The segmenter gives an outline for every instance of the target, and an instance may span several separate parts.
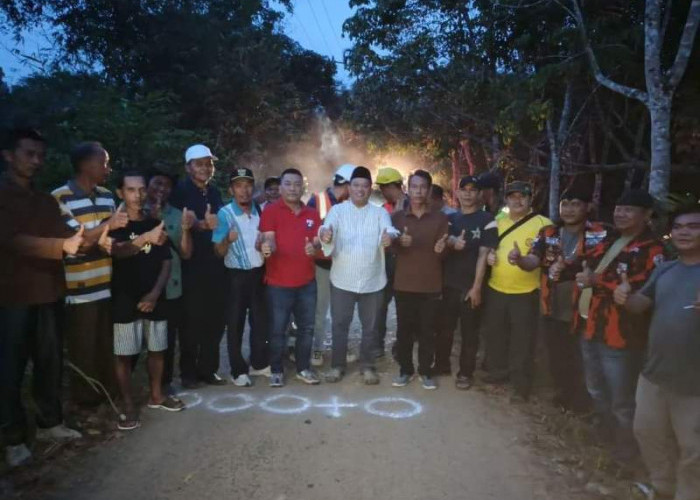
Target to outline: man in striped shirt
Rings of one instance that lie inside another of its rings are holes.
[[[360,349],[360,360],[365,384],[372,385],[380,382],[374,367],[376,355],[378,320],[387,281],[385,269],[385,248],[391,244],[391,235],[398,233],[392,226],[387,210],[368,203],[372,185],[371,174],[365,167],[356,167],[351,175],[350,190],[350,200],[332,207],[319,231],[319,235],[324,253],[334,258],[330,273],[330,293],[333,343],[332,356],[332,367],[324,379],[329,382],[339,382],[345,374],[349,327],[357,304],[362,327],[362,337]]]
[[[65,224],[75,230],[83,225],[86,251],[76,256],[66,257],[64,264],[66,276],[66,342],[69,360],[87,375],[100,381],[111,394],[115,389],[112,346],[112,321],[110,311],[110,291],[112,268],[111,258],[95,245],[106,227],[111,231],[127,226],[128,220],[126,211],[116,210],[113,194],[101,185],[105,183],[111,171],[108,152],[98,142],[84,142],[76,146],[71,154],[71,162],[75,172],[74,178],[51,193],[60,205]],[[82,405],[94,405],[101,401],[100,397],[78,374],[73,374],[70,380],[72,402]]]
[[[240,168],[233,171],[230,178],[230,190],[233,197],[232,201],[218,211],[218,224],[212,235],[215,252],[219,257],[223,257],[229,279],[229,289],[226,303],[227,341],[232,380],[236,386],[247,387],[252,385],[249,375],[249,367],[242,355],[242,344],[246,315],[249,314],[250,332],[250,363],[256,373],[261,374],[268,365],[268,350],[264,287],[264,260],[258,248],[260,216],[260,208],[253,200],[254,176],[249,168]]]

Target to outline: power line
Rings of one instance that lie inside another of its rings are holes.
[[[299,18],[292,13],[292,16],[297,22],[305,36],[309,45],[313,45],[312,39],[311,38],[309,34],[304,25]]]
[[[312,0],[309,0],[309,5],[311,9],[312,14],[324,44],[325,45],[328,52],[329,56],[332,55],[333,51],[331,50],[329,45],[324,34],[312,3]]]
[[[326,19],[333,35],[337,45],[341,52],[343,51],[341,43],[339,38],[331,21],[331,19],[325,3],[322,0],[321,4],[325,14]]]

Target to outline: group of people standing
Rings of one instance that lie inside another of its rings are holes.
[[[561,195],[559,224],[533,212],[533,186],[521,180],[508,183],[503,193],[505,207],[499,207],[500,184],[492,174],[462,177],[456,194],[460,209],[449,208],[427,170],[415,170],[406,181],[396,169],[380,168],[374,181],[368,168],[343,164],[334,174],[332,186],[304,201],[304,174],[293,167],[264,182],[264,204],[255,199],[255,177],[249,168],[235,168],[229,175],[230,202],[224,205],[220,192],[210,184],[217,159],[205,145],[193,145],[185,151],[186,176],[180,181],[165,172],[120,171],[116,185],[117,200],[104,186],[110,172],[108,153],[100,143],[80,143],[71,156],[75,177],[48,195],[35,189],[32,180],[45,159],[46,141],[35,130],[15,130],[2,152],[7,167],[0,183],[0,352],[2,384],[2,425],[8,462],[16,466],[30,458],[20,391],[28,359],[34,363],[33,395],[38,407],[38,438],[72,439],[80,434],[64,426],[60,401],[63,341],[72,367],[70,386],[72,403],[93,406],[101,399],[88,380],[100,382],[108,393],[120,392],[124,410],[117,427],[126,431],[140,426],[130,384],[134,361],[146,346],[150,387],[149,408],[180,412],[185,406],[171,390],[175,347],[179,342],[181,386],[187,388],[228,383],[218,375],[220,342],[225,331],[233,385],[251,387],[254,376],[267,376],[271,387],[284,387],[289,330],[296,330],[293,358],[296,378],[310,385],[338,382],[345,376],[349,360],[348,336],[356,305],[362,329],[359,358],[364,384],[380,384],[375,362],[385,354],[387,309],[395,298],[398,328],[392,352],[400,368],[391,385],[403,388],[418,374],[424,389],[437,389],[439,376],[452,375],[451,357],[457,324],[462,337],[454,385],[463,391],[473,386],[480,341],[485,341],[484,384],[510,384],[513,402],[526,401],[531,394],[537,332],[544,335],[558,407],[583,414],[593,406],[601,427],[615,442],[614,452],[624,461],[636,455],[638,441],[658,492],[689,500],[700,488],[700,391],[700,296],[700,212],[697,206],[673,216],[670,237],[679,258],[665,262],[666,246],[650,232],[653,200],[645,191],[628,191],[616,202],[613,227],[591,220],[591,194],[573,189]],[[332,352],[329,369],[319,376],[315,368],[324,365],[323,343],[330,309]],[[250,359],[242,356],[246,317],[250,327]],[[369,202],[376,183],[387,203],[382,207]]]

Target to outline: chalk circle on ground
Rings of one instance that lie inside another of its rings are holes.
[[[186,408],[190,409],[199,406],[203,402],[203,398],[198,393],[187,391],[183,392],[176,393],[177,398],[181,399],[186,406]]]
[[[247,394],[226,394],[212,399],[207,404],[208,408],[218,413],[229,413],[246,410],[252,407],[255,401],[253,397]],[[237,400],[239,404],[226,404],[228,401],[233,402]]]
[[[310,408],[311,402],[309,399],[299,396],[287,394],[281,394],[269,397],[262,401],[259,405],[261,409],[274,413],[283,414],[294,414],[301,413]],[[294,401],[299,404],[296,406],[284,406],[272,405],[286,399],[290,401]]]
[[[370,414],[386,418],[401,419],[411,418],[419,414],[423,411],[422,405],[415,401],[409,399],[398,397],[384,397],[371,400],[365,403],[364,408]],[[402,408],[397,410],[397,407]]]

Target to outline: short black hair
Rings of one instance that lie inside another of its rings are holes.
[[[146,174],[141,171],[137,170],[127,170],[119,173],[117,177],[116,185],[117,189],[122,189],[124,185],[125,178],[130,177],[141,177],[146,185],[149,179]]]
[[[147,186],[154,177],[165,177],[169,179],[173,187],[177,184],[178,178],[177,174],[172,174],[165,171],[159,168],[154,168],[149,170],[147,174],[146,181]]]
[[[432,177],[429,172],[426,171],[421,169],[416,169],[418,170],[415,170],[409,175],[408,180],[408,184],[410,185],[411,180],[414,176],[422,178],[427,181],[429,187],[432,186]]]
[[[106,150],[100,142],[92,141],[85,141],[87,142],[82,142],[76,145],[71,152],[70,156],[70,160],[73,168],[76,173],[80,171],[81,164],[89,159],[106,152]]]
[[[444,197],[444,189],[440,186],[436,184],[431,185],[430,197],[434,199],[443,199]]]
[[[274,177],[269,177],[265,179],[264,184],[264,188],[265,190],[272,186],[273,185],[280,185],[280,177],[276,177],[272,176]]]
[[[700,203],[696,203],[694,204],[690,204],[681,207],[672,212],[670,219],[671,224],[673,224],[677,218],[684,215],[700,213]]]
[[[46,144],[46,140],[38,130],[31,128],[16,127],[10,130],[7,134],[3,147],[4,150],[13,151],[19,146],[20,141],[27,139],[32,140]]]
[[[280,183],[285,175],[297,175],[303,178],[302,174],[298,169],[294,168],[287,168],[281,173],[279,177]]]

